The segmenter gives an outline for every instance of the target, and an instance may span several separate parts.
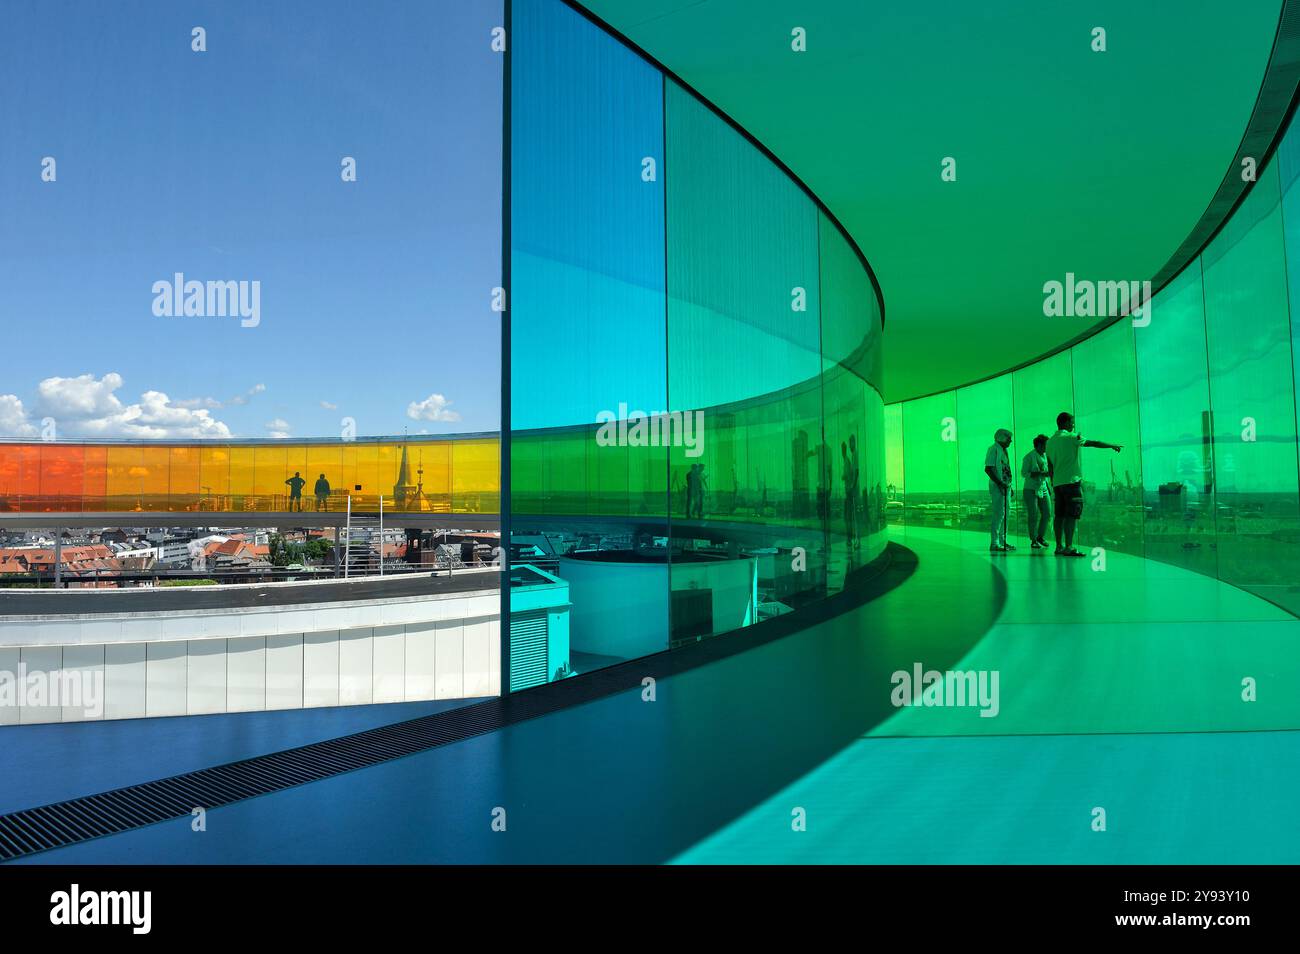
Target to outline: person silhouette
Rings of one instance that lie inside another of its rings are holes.
[[[321,472],[314,486],[314,490],[316,501],[316,511],[322,511],[327,510],[328,498],[331,491],[330,485],[324,474]]]
[[[295,472],[292,478],[286,479],[285,484],[289,486],[290,490],[289,501],[289,512],[295,511],[295,500],[297,504],[297,509],[300,513],[302,509],[302,490],[305,485],[306,481],[300,476],[300,472]]]
[[[844,486],[844,514],[847,543],[850,549],[854,548],[856,541],[856,521],[855,490],[857,479],[853,464],[849,456],[847,443],[841,441],[842,473],[842,482]]]

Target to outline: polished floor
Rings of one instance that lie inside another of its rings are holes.
[[[1194,573],[1112,553],[1103,565],[1027,551],[991,555],[982,536],[938,530],[899,531],[893,537],[918,554],[919,568],[902,586],[833,621],[659,682],[655,702],[627,692],[396,761],[214,810],[201,833],[183,819],[35,856],[31,862],[1018,862],[1240,862],[1300,860],[1292,807],[1300,769],[1300,622],[1256,597]],[[978,707],[894,707],[892,673],[916,665],[999,673],[998,716],[981,719]],[[188,719],[194,756],[207,752],[218,723]],[[1243,680],[1253,680],[1257,701],[1243,701]],[[1093,831],[1098,808],[1105,812],[1106,831]],[[506,831],[492,828],[503,809]],[[791,824],[803,809],[805,831]]]
[[[896,531],[895,538],[920,549],[953,545],[992,564],[1007,580],[1007,600],[997,622],[955,669],[999,672],[999,715],[982,718],[977,707],[904,707],[813,771],[675,859],[681,863],[1294,863],[1300,859],[1300,835],[1292,822],[1300,766],[1300,621],[1250,594],[1175,567],[1111,553],[1103,564],[1022,549],[1010,554],[989,554],[985,536],[938,530]],[[806,830],[792,830],[794,809],[806,811]],[[1255,701],[1245,701],[1243,680],[1254,680]],[[1105,812],[1105,831],[1093,830],[1097,808]]]

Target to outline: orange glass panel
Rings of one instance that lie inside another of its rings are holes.
[[[40,445],[36,444],[18,445],[19,473],[17,494],[23,501],[22,510],[31,510],[36,508],[36,499],[39,495],[40,461]]]
[[[144,511],[163,511],[168,509],[168,502],[170,459],[171,447],[146,445],[141,448],[141,465],[143,473],[139,474]]]
[[[141,447],[137,445],[109,445],[106,450],[106,480],[105,509],[112,511],[136,511],[144,509],[144,490],[143,479],[146,473]]]
[[[84,467],[84,448],[80,445],[70,445],[47,443],[41,449],[40,498],[39,509],[45,511],[76,512],[81,510]]]
[[[17,498],[20,470],[18,444],[0,443],[0,512],[19,510]]]
[[[83,465],[84,469],[83,486],[83,510],[89,512],[101,512],[107,509],[106,503],[107,485],[107,448],[103,445],[88,445],[84,448]]]

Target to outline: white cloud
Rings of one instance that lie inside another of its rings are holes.
[[[408,403],[407,416],[412,419],[417,420],[451,422],[459,421],[461,418],[458,412],[448,409],[451,403],[442,394],[434,393],[422,401]]]
[[[278,439],[288,438],[290,434],[291,425],[280,417],[268,422],[264,425],[270,437]]]
[[[179,400],[172,402],[175,407],[190,409],[202,408],[217,409],[223,407],[222,402],[212,397],[204,397]]]
[[[324,400],[321,400],[319,403],[321,408],[327,410],[332,411],[338,409],[338,405]]]
[[[212,417],[208,409],[191,407],[179,402],[172,402],[165,393],[153,390],[144,392],[137,403],[124,404],[115,393],[124,384],[121,375],[110,372],[99,379],[87,374],[72,378],[53,377],[42,380],[38,385],[37,407],[42,415],[53,418],[61,433],[72,436],[119,437],[143,439],[187,439],[228,438],[232,435],[226,424]]]
[[[37,428],[30,421],[22,402],[15,394],[0,394],[0,436],[9,437],[31,437],[37,435]]]
[[[116,416],[123,412],[123,406],[114,393],[123,385],[123,379],[120,374],[110,372],[98,380],[90,373],[73,378],[53,377],[42,380],[38,386],[37,406],[42,413],[60,420],[86,420]]]
[[[262,393],[266,390],[266,385],[262,383],[258,383],[247,391],[230,399],[227,403],[232,406],[240,406],[248,404],[252,397]]]

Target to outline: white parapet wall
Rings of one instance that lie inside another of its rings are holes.
[[[500,694],[499,574],[491,574],[469,589],[383,595],[370,580],[363,588],[342,580],[296,586],[292,603],[148,612],[117,610],[128,605],[117,592],[101,591],[76,595],[68,613],[17,613],[22,598],[8,600],[0,624],[0,725],[164,716],[494,696]],[[249,593],[231,594],[248,604],[286,584],[264,584]]]

